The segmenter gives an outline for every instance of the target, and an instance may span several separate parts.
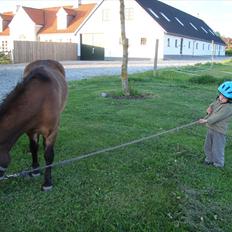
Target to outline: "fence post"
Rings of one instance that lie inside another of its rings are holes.
[[[154,62],[153,77],[156,77],[157,75],[157,67],[158,57],[158,53],[159,41],[160,40],[156,39],[155,52]]]

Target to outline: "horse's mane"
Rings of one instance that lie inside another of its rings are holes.
[[[34,69],[20,82],[19,82],[11,92],[7,94],[0,105],[0,118],[6,113],[13,101],[14,103],[19,97],[23,95],[26,90],[28,86],[34,79],[38,80],[42,82],[49,82],[50,80],[48,73],[44,68],[45,67],[39,67]]]

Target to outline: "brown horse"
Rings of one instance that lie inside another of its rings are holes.
[[[35,170],[31,173],[33,177],[40,174],[37,154],[38,150],[39,135],[43,135],[44,147],[45,151],[44,156],[47,165],[51,165],[53,163],[54,155],[54,150],[53,150],[59,125],[60,115],[64,108],[67,95],[67,85],[65,79],[65,72],[63,67],[59,62],[52,60],[38,60],[27,65],[24,71],[24,78],[22,82],[18,84],[15,88],[5,99],[0,106],[0,178],[4,178],[4,173],[10,162],[10,155],[9,153],[12,147],[23,133],[27,134],[29,138],[30,144],[29,148],[32,155],[32,168]],[[42,190],[46,191],[52,189],[51,167],[47,167],[45,170],[44,179]]]

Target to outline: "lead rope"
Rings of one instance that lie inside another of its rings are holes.
[[[97,155],[99,154],[108,152],[121,148],[134,144],[142,142],[146,140],[147,140],[158,137],[165,134],[173,132],[178,131],[181,129],[189,127],[195,125],[199,121],[195,121],[190,123],[174,128],[168,130],[138,139],[122,144],[107,148],[97,151],[86,154],[80,156],[65,160],[56,162],[50,165],[46,165],[35,169],[26,170],[16,173],[8,175],[3,176],[0,180],[4,180],[12,178],[20,177],[24,177],[34,172],[34,171],[43,170],[50,167],[64,166],[64,165],[68,164]]]

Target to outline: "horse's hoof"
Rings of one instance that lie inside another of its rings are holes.
[[[32,177],[36,177],[40,176],[40,172],[32,173],[34,172],[30,173],[31,178]]]
[[[52,185],[50,186],[42,186],[42,191],[47,192],[52,190],[53,186]]]

